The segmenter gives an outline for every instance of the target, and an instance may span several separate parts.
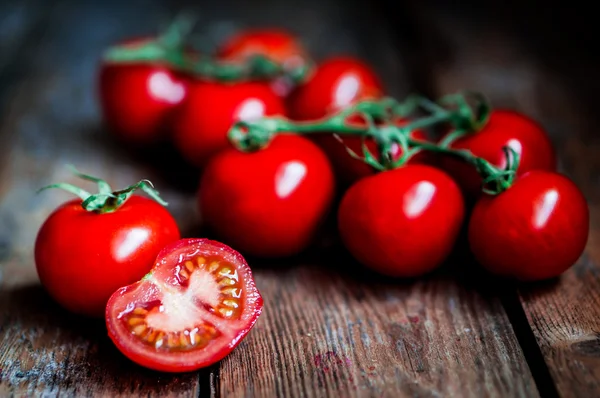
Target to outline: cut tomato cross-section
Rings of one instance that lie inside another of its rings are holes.
[[[251,271],[243,257],[233,249],[221,243],[205,239],[182,239],[164,248],[157,257],[154,268],[140,281],[118,290],[111,296],[106,309],[106,320],[109,336],[122,353],[136,363],[155,370],[174,372],[192,371],[215,363],[230,353],[251,329],[262,311],[263,301],[254,281]]]

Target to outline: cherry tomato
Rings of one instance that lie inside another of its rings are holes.
[[[482,195],[475,205],[469,224],[469,241],[472,252],[480,263],[491,272],[525,281],[541,280],[558,276],[574,264],[583,252],[587,241],[589,230],[589,212],[586,200],[574,183],[564,176],[553,172],[535,170],[523,175],[507,190],[496,196]]]
[[[151,271],[138,282],[122,288],[114,293],[107,304],[105,316],[109,336],[121,352],[131,360],[145,367],[160,371],[173,372],[191,371],[214,364],[230,353],[250,331],[262,311],[263,301],[254,281],[252,273],[243,257],[236,251],[221,243],[205,239],[183,239],[167,246],[158,255]]]
[[[125,142],[134,144],[145,145],[159,141],[166,135],[166,125],[174,109],[185,99],[187,92],[186,80],[181,74],[173,72],[164,65],[155,64],[103,62],[99,74],[99,99],[104,121],[110,130]],[[131,45],[145,42],[142,40],[135,40]]]
[[[307,56],[307,52],[297,37],[287,31],[277,28],[264,28],[260,29],[252,29],[240,32],[228,38],[217,50],[217,56],[221,59],[229,61],[241,62],[254,55],[263,55],[287,67],[297,67],[302,65],[306,62]]]
[[[330,134],[326,134],[313,137],[314,141],[325,151],[331,162],[336,174],[342,183],[346,184],[350,184],[366,176],[374,174],[376,170],[361,160],[353,158],[348,152],[346,147],[362,157],[364,157],[362,147],[362,138],[355,136],[346,136],[342,137],[343,144]],[[421,151],[414,155],[408,160],[407,164],[424,163],[428,164],[433,163],[433,157],[429,152]],[[428,139],[423,130],[416,130],[411,133],[411,138],[418,140],[427,141]],[[366,142],[367,147],[372,154],[377,158],[377,146],[373,140],[369,139]],[[396,161],[403,155],[402,148],[398,145],[394,145],[393,150],[393,156]]]
[[[379,273],[393,277],[414,277],[427,273],[440,265],[450,253],[457,238],[464,216],[464,205],[462,195],[458,186],[450,177],[440,170],[426,165],[408,165],[397,169],[383,172],[363,178],[349,188],[342,199],[338,212],[338,224],[340,235],[344,244],[351,254],[361,263]]]
[[[80,199],[67,202],[55,210],[43,224],[37,236],[35,244],[35,260],[38,274],[42,283],[52,297],[65,308],[76,313],[92,316],[102,316],[108,299],[115,290],[139,279],[150,269],[157,254],[165,245],[180,238],[176,222],[164,207],[150,199],[133,194],[123,205],[113,212],[100,214],[84,210]]]
[[[307,120],[318,119],[358,101],[364,99],[381,97],[384,90],[378,77],[367,64],[350,57],[333,57],[320,64],[308,81],[296,88],[289,98],[289,111],[292,118],[299,120]]]
[[[250,121],[266,116],[283,115],[285,111],[282,101],[266,84],[255,82],[243,82],[231,84],[212,82],[197,81],[190,89],[188,97],[184,103],[177,109],[173,118],[173,136],[175,144],[185,159],[191,164],[202,168],[209,158],[221,150],[230,146],[227,136],[230,127],[237,121],[243,120]]]
[[[199,194],[199,208],[206,222],[223,240],[237,248],[244,254],[266,257],[281,257],[296,254],[307,247],[325,215],[332,200],[334,189],[333,171],[325,155],[314,143],[300,136],[288,135],[279,135],[264,149],[251,153],[244,153],[232,148],[222,152],[213,158],[206,168],[201,179]]]
[[[475,155],[484,159],[499,167],[505,167],[506,161],[503,146],[509,146],[520,155],[520,162],[517,174],[523,174],[528,171],[537,169],[551,171],[556,171],[556,157],[551,143],[543,129],[535,122],[526,116],[516,112],[507,110],[494,110],[487,125],[479,132],[465,136],[453,143],[451,147],[457,149],[468,149]],[[442,166],[459,184],[470,197],[476,197],[480,194],[482,180],[472,166],[453,158],[445,157],[442,161]]]

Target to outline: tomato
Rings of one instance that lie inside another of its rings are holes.
[[[540,170],[534,170],[519,177],[509,189],[496,196],[482,195],[475,205],[469,224],[468,236],[471,249],[476,259],[491,272],[525,281],[541,280],[558,276],[574,264],[582,253],[587,241],[589,230],[589,212],[586,200],[574,183],[566,177],[556,173]]]
[[[302,137],[293,135],[277,135],[266,148],[252,153],[244,153],[232,148],[224,151],[213,158],[204,171],[201,179],[198,198],[200,211],[206,222],[219,237],[245,254],[264,257],[281,257],[296,254],[308,246],[326,214],[334,193],[334,179],[330,164],[322,151],[312,142]]]
[[[90,316],[102,316],[108,299],[115,290],[139,279],[150,269],[157,254],[165,245],[178,239],[180,235],[176,222],[164,207],[150,199],[134,194],[114,212],[100,214],[84,210],[80,199],[68,201],[54,211],[44,223],[38,233],[35,245],[35,259],[38,275],[45,288],[57,302],[70,311]]]
[[[173,118],[173,134],[174,142],[184,158],[191,164],[202,168],[211,156],[223,149],[231,146],[226,135],[231,127],[235,122],[242,120],[249,121],[258,119],[264,116],[284,115],[285,111],[282,101],[266,84],[255,82],[240,82],[231,84],[215,82],[196,81],[190,88],[188,99],[177,109]]]
[[[114,293],[107,304],[105,316],[109,336],[121,352],[131,360],[147,368],[169,372],[180,372],[191,371],[214,364],[230,353],[250,331],[262,311],[263,301],[254,281],[252,273],[243,257],[236,251],[221,243],[205,239],[183,239],[167,246],[158,255],[151,271],[138,282],[122,288]]]
[[[346,184],[350,184],[366,176],[374,174],[376,170],[361,160],[353,158],[347,151],[347,147],[363,158],[362,139],[357,136],[341,136],[343,143],[340,142],[330,134],[325,135],[314,136],[315,142],[325,151],[330,160],[335,171],[341,182]],[[408,160],[407,164],[422,163],[433,163],[433,156],[429,153],[425,151],[421,151],[414,155]],[[411,138],[418,140],[428,141],[428,139],[425,133],[421,130],[416,130],[411,133]],[[370,152],[377,158],[378,155],[376,143],[370,139],[366,139],[366,145]],[[403,154],[402,148],[398,145],[392,147],[394,160],[398,160]]]
[[[104,62],[101,66],[99,74],[98,88],[100,105],[103,118],[109,130],[125,142],[140,145],[147,145],[161,140],[166,135],[166,125],[174,109],[185,100],[187,92],[187,86],[186,79],[180,74],[172,71],[164,65],[156,64]]]
[[[379,273],[393,277],[415,277],[431,271],[440,265],[450,253],[457,238],[464,216],[464,202],[459,187],[449,176],[442,171],[431,166],[423,165],[409,165],[363,178],[349,188],[342,199],[338,212],[338,226],[340,235],[346,248],[359,262]]]
[[[468,135],[454,142],[451,147],[457,149],[468,149],[475,155],[483,158],[495,165],[502,168],[506,166],[506,160],[503,147],[508,146],[515,150],[520,156],[520,163],[517,171],[519,175],[531,170],[538,170],[556,171],[556,157],[551,143],[543,129],[535,122],[526,116],[510,110],[493,110],[488,123],[483,129],[476,133]],[[451,174],[470,197],[476,197],[480,194],[482,180],[472,166],[452,158],[444,157],[441,164],[443,168]]]
[[[292,118],[299,120],[308,120],[319,119],[333,112],[340,110],[357,101],[364,99],[381,97],[384,91],[379,78],[368,65],[354,58],[353,57],[331,57],[319,65],[307,82],[297,87],[292,93],[289,99],[289,111]]]
[[[282,29],[276,28],[262,28],[242,31],[228,38],[217,50],[217,56],[223,60],[241,62],[254,55],[263,55],[289,68],[301,66],[306,63],[308,57],[307,52],[299,40],[291,33]]]

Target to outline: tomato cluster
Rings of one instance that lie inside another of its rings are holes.
[[[223,243],[201,238],[181,239],[177,225],[152,187],[145,181],[115,192],[104,181],[78,173],[79,177],[99,183],[96,195],[67,184],[55,185],[81,197],[58,208],[41,227],[35,246],[36,264],[41,281],[55,300],[73,312],[93,316],[105,315],[109,336],[126,357],[144,366],[163,371],[188,371],[212,364],[227,355],[251,329],[262,311],[262,299],[244,256],[283,257],[299,254],[311,245],[328,214],[337,207],[337,225],[342,242],[357,261],[379,273],[392,277],[417,277],[438,268],[453,250],[462,227],[467,226],[470,249],[480,264],[493,273],[521,280],[538,280],[559,276],[579,258],[587,242],[589,218],[585,197],[567,177],[557,173],[554,149],[542,127],[520,112],[490,108],[482,101],[478,113],[461,97],[457,108],[425,101],[431,116],[414,116],[414,99],[401,103],[386,97],[385,87],[373,69],[357,58],[336,56],[315,64],[299,40],[287,31],[261,28],[230,37],[209,59],[182,45],[148,38],[119,44],[102,63],[99,75],[99,99],[106,125],[123,141],[143,146],[170,139],[186,161],[202,170],[196,199],[204,222]],[[132,194],[138,188],[155,200]],[[441,127],[442,134],[434,134],[434,126]],[[336,204],[336,190],[343,194]]]

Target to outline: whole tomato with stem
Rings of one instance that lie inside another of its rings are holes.
[[[556,157],[552,144],[541,126],[527,116],[511,110],[497,109],[492,111],[488,122],[480,131],[464,136],[451,143],[450,147],[454,149],[466,149],[472,152],[475,156],[483,158],[497,167],[502,168],[506,167],[503,147],[507,146],[513,149],[520,156],[520,163],[516,173],[520,175],[532,170],[539,170],[556,171]],[[442,157],[440,166],[449,173],[459,184],[470,198],[476,198],[481,192],[482,179],[470,165],[450,157]]]
[[[330,164],[324,153],[311,141],[300,136],[283,134],[274,137],[267,147],[253,152],[243,152],[234,148],[228,149],[215,156],[206,167],[201,178],[198,197],[200,211],[204,219],[220,238],[244,254],[265,257],[284,257],[299,253],[309,245],[326,215],[333,197],[335,182]]]
[[[159,45],[149,38],[128,41],[108,54],[117,54],[105,57],[101,64],[98,77],[98,91],[100,108],[104,122],[110,131],[123,141],[135,145],[148,145],[163,140],[168,134],[167,126],[174,109],[183,102],[187,94],[187,76],[170,68],[167,63],[158,61],[146,62],[142,60],[124,62],[119,59],[130,53],[143,52],[143,48],[154,48]]]
[[[475,257],[482,266],[493,273],[525,281],[534,281],[557,277],[573,265],[583,253],[589,233],[589,209],[584,196],[573,182],[563,175],[543,170],[534,170],[520,176],[507,190],[497,195],[483,194],[475,204],[468,227],[469,244]]]
[[[90,194],[84,190],[68,184],[57,184],[49,187],[61,188],[78,195],[80,199],[68,201],[59,207],[48,217],[39,230],[35,244],[35,263],[40,280],[50,295],[63,307],[75,313],[96,317],[103,316],[107,301],[114,291],[139,279],[149,271],[158,252],[167,244],[179,239],[180,235],[176,222],[164,206],[164,202],[145,180],[122,190],[113,192],[105,181],[77,173],[80,177],[99,182],[99,194]],[[155,200],[132,194],[137,189],[141,189]]]
[[[156,255],[153,268],[140,280],[113,293],[106,307],[105,318],[109,336],[120,351],[131,360],[147,368],[168,372],[183,372],[196,370],[214,364],[229,354],[251,330],[261,313],[263,306],[263,300],[256,286],[251,270],[243,257],[232,248],[219,242],[203,239],[182,239],[168,245]]]
[[[266,116],[285,115],[285,110],[283,102],[269,87],[266,83],[248,81],[244,82],[230,83],[197,80],[191,86],[186,101],[175,111],[172,127],[174,144],[189,163],[198,167],[203,167],[211,156],[226,148],[231,146],[227,138],[227,134],[232,125],[238,121],[251,121]]]
[[[280,28],[267,28],[245,29],[227,38],[217,49],[217,57],[222,60],[236,62],[243,62],[249,58],[256,55],[261,55],[266,57],[281,64],[286,68],[293,68],[301,66],[305,64],[309,58],[308,53],[299,39],[295,35],[290,32]]]
[[[347,190],[338,209],[338,226],[340,235],[346,248],[360,263],[381,274],[392,277],[414,277],[428,273],[440,265],[449,255],[458,236],[465,212],[462,194],[456,183],[444,172],[431,166],[414,164],[368,176],[358,181]]]

